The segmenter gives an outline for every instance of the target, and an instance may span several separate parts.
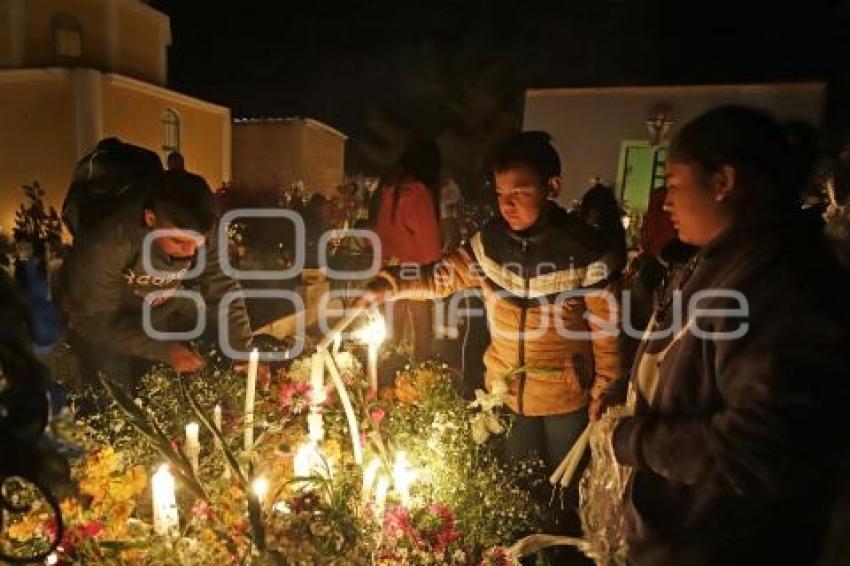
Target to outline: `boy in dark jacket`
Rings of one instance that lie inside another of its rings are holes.
[[[131,387],[140,374],[138,366],[155,362],[167,362],[179,373],[194,372],[204,365],[203,359],[182,340],[158,339],[150,329],[160,332],[178,332],[193,328],[201,314],[190,299],[171,296],[191,284],[208,306],[217,306],[226,293],[239,290],[238,283],[223,273],[219,261],[216,205],[208,185],[201,177],[182,171],[168,171],[158,175],[148,190],[144,202],[131,201],[78,238],[60,276],[61,304],[68,320],[70,340],[88,377],[100,370],[110,380]],[[238,351],[245,351],[251,343],[251,330],[243,299],[236,299],[230,303],[226,319],[231,346]],[[169,230],[153,238],[147,253],[152,274],[146,269],[144,242],[152,230]],[[143,312],[146,296],[150,303],[150,328],[144,328]],[[184,280],[200,260],[204,268],[190,280]],[[219,316],[206,317],[217,321]]]

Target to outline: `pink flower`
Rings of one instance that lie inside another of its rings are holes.
[[[281,406],[288,409],[294,413],[299,413],[305,409],[309,402],[310,385],[306,382],[296,381],[294,382],[289,382],[283,385],[280,390],[279,398]]]
[[[212,516],[212,511],[209,505],[204,501],[198,498],[195,502],[192,508],[192,512],[193,516],[206,521],[210,520]]]
[[[423,542],[413,526],[409,512],[404,506],[396,505],[387,508],[384,513],[383,521],[384,533],[390,538],[406,538],[414,545],[418,547],[422,545]]]
[[[439,553],[444,552],[449,545],[460,538],[460,533],[457,529],[453,510],[444,504],[435,502],[430,504],[427,508],[428,516],[425,518],[435,519],[438,524],[435,530],[431,521],[426,522],[422,533],[427,540],[434,551]]]
[[[319,498],[316,494],[309,492],[302,495],[298,496],[287,502],[287,505],[292,513],[296,514],[313,510],[320,502]]]
[[[75,548],[87,540],[96,538],[104,532],[104,524],[98,520],[93,520],[88,522],[66,527],[60,544],[62,548],[62,554],[65,556],[71,556]],[[51,538],[55,537],[57,526],[55,520],[49,520],[44,527],[45,531]]]
[[[480,563],[480,566],[511,566],[516,563],[510,556],[506,548],[500,547],[495,547],[487,550],[484,554]]]
[[[370,417],[374,425],[378,426],[384,419],[386,415],[386,411],[382,408],[373,409],[370,413]]]

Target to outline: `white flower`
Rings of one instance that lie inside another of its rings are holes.
[[[490,435],[486,421],[486,415],[482,414],[478,414],[472,421],[471,424],[473,441],[480,445],[486,442]]]
[[[502,394],[498,394],[488,393],[478,388],[475,392],[476,400],[470,404],[470,408],[479,408],[484,412],[492,412],[493,408],[503,405],[503,398]]]
[[[492,381],[489,387],[490,393],[495,396],[504,396],[508,391],[508,387],[504,379],[496,379]]]
[[[497,435],[503,433],[505,429],[497,415],[491,413],[486,416],[486,426],[490,433]]]

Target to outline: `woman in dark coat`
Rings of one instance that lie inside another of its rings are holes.
[[[627,535],[632,563],[639,564],[816,564],[820,554],[838,463],[846,443],[850,353],[848,327],[847,283],[823,237],[821,223],[801,213],[798,202],[801,174],[789,166],[797,162],[778,125],[768,115],[746,107],[723,107],[702,115],[684,127],[671,146],[667,168],[668,190],[665,206],[682,241],[699,247],[697,254],[678,275],[655,314],[653,329],[660,333],[640,346],[632,374],[637,398],[635,416],[624,418],[614,431],[613,446],[618,462],[635,470],[627,496]]]

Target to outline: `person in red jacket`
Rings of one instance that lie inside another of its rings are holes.
[[[397,163],[382,181],[373,201],[373,228],[380,241],[380,252],[383,265],[402,265],[416,268],[438,262],[442,256],[438,215],[440,156],[436,143],[430,140],[416,140],[408,145]],[[414,333],[414,356],[421,361],[429,352],[432,327],[432,306],[428,302],[399,301],[395,306],[392,318],[394,338],[401,337],[406,320],[412,320]]]
[[[640,244],[643,252],[648,254],[655,258],[659,258],[663,249],[677,236],[669,214],[663,209],[668,190],[664,187],[652,191],[640,234]]]

